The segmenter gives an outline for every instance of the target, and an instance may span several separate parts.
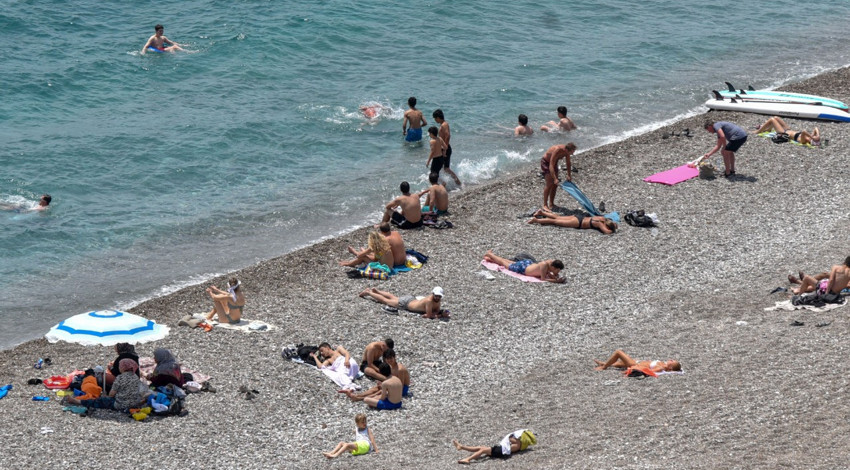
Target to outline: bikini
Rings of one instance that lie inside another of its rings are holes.
[[[240,306],[236,305],[234,305],[228,302],[227,306],[229,310],[232,310],[236,309],[240,310],[240,319],[241,317],[242,310],[244,306],[244,305]],[[229,313],[222,312],[227,319],[229,324],[234,324],[239,322],[239,320],[234,321],[229,314]]]

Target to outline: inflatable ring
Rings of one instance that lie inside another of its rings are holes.
[[[46,388],[54,390],[63,389],[67,389],[70,387],[71,381],[68,377],[64,376],[52,376],[42,381]]]

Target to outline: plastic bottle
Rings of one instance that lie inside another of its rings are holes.
[[[49,401],[50,398],[47,396],[35,396],[31,399],[34,401]]]
[[[40,358],[39,358],[35,365],[34,366],[35,369],[42,369],[44,362],[44,360]]]

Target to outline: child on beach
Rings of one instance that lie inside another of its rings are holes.
[[[533,130],[528,124],[528,117],[524,114],[520,114],[518,117],[518,124],[514,130],[514,136],[528,136],[533,135]]]
[[[508,459],[512,454],[526,449],[537,442],[536,438],[532,432],[526,429],[520,429],[504,437],[499,444],[491,447],[487,446],[466,446],[461,444],[456,440],[451,441],[457,450],[461,450],[469,452],[473,452],[473,454],[464,459],[458,460],[458,464],[470,464],[471,460],[478,459],[486,455],[495,458]]]
[[[355,416],[355,422],[356,426],[355,433],[355,442],[340,442],[331,452],[323,452],[323,455],[329,459],[336,458],[344,452],[349,452],[353,455],[363,455],[372,451],[379,453],[372,432],[367,426],[367,419],[365,414],[360,413]]]

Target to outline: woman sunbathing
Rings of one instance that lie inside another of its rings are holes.
[[[596,370],[604,370],[611,367],[624,369],[631,367],[644,367],[648,368],[654,372],[660,372],[681,371],[681,366],[679,362],[674,360],[660,361],[637,361],[630,357],[623,351],[618,349],[612,355],[606,362],[594,360],[597,364]]]
[[[605,234],[613,234],[617,229],[617,224],[611,220],[601,216],[586,216],[582,214],[575,216],[569,216],[559,215],[541,208],[533,214],[533,218],[528,221],[529,224],[552,225],[563,227],[581,229],[596,229]]]
[[[206,319],[210,321],[217,314],[219,323],[228,323],[232,324],[240,321],[245,303],[245,298],[241,288],[241,284],[235,277],[228,280],[228,290],[225,292],[215,286],[211,286],[205,290],[210,296],[214,303],[213,309],[206,315]]]
[[[355,258],[345,261],[339,261],[340,266],[355,267],[365,263],[378,262],[390,267],[394,266],[394,258],[391,247],[387,238],[375,230],[368,235],[368,248],[358,251],[349,245],[348,250]]]
[[[756,132],[756,134],[773,131],[777,133],[786,133],[790,139],[805,145],[812,145],[816,146],[820,145],[821,139],[819,130],[816,126],[811,133],[804,131],[797,131],[791,130],[790,126],[779,116],[773,116],[766,121]]]

